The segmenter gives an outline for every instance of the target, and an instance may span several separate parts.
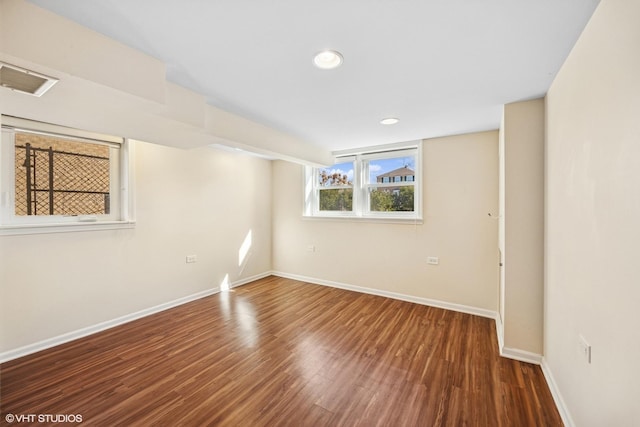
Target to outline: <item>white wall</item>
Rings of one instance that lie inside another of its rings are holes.
[[[430,299],[493,311],[497,310],[498,275],[497,236],[498,222],[487,215],[498,211],[498,133],[494,131],[432,139],[423,141],[424,197],[424,224],[389,224],[333,219],[303,219],[303,166],[275,161],[273,168],[273,266],[275,271],[377,290]],[[427,256],[439,256],[440,264],[436,266],[426,264]],[[316,252],[307,252],[308,245],[315,246]]]
[[[207,148],[186,150],[136,142],[136,160],[137,226],[132,229],[0,237],[0,354],[197,293],[218,287],[228,273],[230,283],[269,272],[271,267],[271,162],[254,157]],[[238,251],[249,231],[252,231],[252,246],[246,262],[239,266]],[[198,263],[185,264],[185,255],[197,254]]]
[[[573,420],[577,426],[640,426],[640,309],[640,48],[640,3],[636,0],[603,0],[553,83],[547,97],[546,246],[545,360]],[[592,361],[589,365],[579,351],[578,334],[583,335],[592,347]]]

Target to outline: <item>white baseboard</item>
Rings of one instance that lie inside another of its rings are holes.
[[[542,360],[542,355],[518,349],[515,349],[502,346],[500,349],[500,356],[524,362],[533,364],[540,365]]]
[[[504,347],[504,327],[502,319],[500,315],[500,313],[496,313],[495,321],[496,327],[496,331],[498,343],[498,346],[499,348],[501,352]]]
[[[513,348],[505,347],[504,338],[504,325],[498,312],[495,319],[496,323],[496,330],[498,341],[500,356],[524,362],[540,365],[542,360],[542,355],[535,353]]]
[[[272,271],[273,275],[314,284],[322,285],[337,288],[368,294],[380,296],[439,308],[475,315],[482,317],[494,319],[496,318],[497,313],[493,311],[464,305],[431,299],[407,295],[393,292],[370,288],[363,287],[337,282],[277,271]]]
[[[504,338],[504,325],[501,317],[499,313],[496,313],[495,321],[496,323],[496,331],[498,342],[498,346],[500,354],[503,357],[534,364],[540,365],[543,357],[539,354],[522,350],[505,347]]]
[[[272,271],[268,271],[263,273],[248,277],[238,280],[230,284],[230,288],[233,288],[241,286],[252,282],[258,280],[262,279],[269,276],[273,275]]]
[[[363,287],[299,275],[276,271],[272,271],[241,279],[230,284],[231,289],[271,275],[363,293],[375,295],[474,315],[494,319],[496,323],[500,352],[501,356],[530,363],[540,364],[542,359],[540,355],[516,349],[505,348],[502,341],[502,326],[497,313],[493,311],[454,303],[402,294],[388,291]],[[11,360],[87,336],[117,326],[196,300],[219,292],[219,287],[210,289],[107,321],[31,344],[26,346],[0,353],[0,364]]]
[[[543,356],[541,364],[541,368],[546,380],[555,403],[557,408],[559,412],[565,427],[575,427],[575,424],[565,403],[559,390],[559,388],[552,374],[552,372],[544,357]]]
[[[322,285],[395,299],[465,313],[493,319],[496,323],[496,329],[500,354],[503,357],[534,364],[541,365],[542,355],[522,350],[509,348],[504,347],[504,337],[503,326],[499,314],[493,311],[469,306],[437,300],[413,296],[376,289],[369,288],[352,285],[294,274],[277,271],[273,271],[272,274],[281,277],[315,284]]]
[[[0,353],[0,363],[2,363],[40,351],[100,332],[156,313],[215,294],[219,292],[219,286],[203,291],[129,314],[110,320],[44,340],[15,349]],[[262,274],[242,279],[231,284],[230,287],[237,287],[256,280],[269,276],[271,272],[267,272]]]

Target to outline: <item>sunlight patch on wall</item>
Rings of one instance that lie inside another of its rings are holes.
[[[304,215],[311,215],[312,211],[313,191],[313,173],[307,173],[305,178],[304,201]]]
[[[238,266],[242,266],[245,261],[246,260],[252,245],[252,230],[249,230],[238,252]]]
[[[220,290],[223,291],[228,291],[230,288],[229,280],[229,276],[230,275],[226,274],[220,285]]]

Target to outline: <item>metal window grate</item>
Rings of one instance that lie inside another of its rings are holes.
[[[49,136],[34,134],[20,133],[16,135],[15,156],[15,192],[16,196],[15,215],[79,215],[108,214],[110,210],[110,164],[109,147],[100,145],[65,140]]]

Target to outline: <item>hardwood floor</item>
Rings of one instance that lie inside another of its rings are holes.
[[[416,304],[273,277],[267,278],[224,292],[1,365],[1,403],[2,423],[6,414],[43,414],[82,415],[82,425],[101,426],[165,425],[278,426],[558,426],[562,424],[540,367],[499,357],[493,320]]]

